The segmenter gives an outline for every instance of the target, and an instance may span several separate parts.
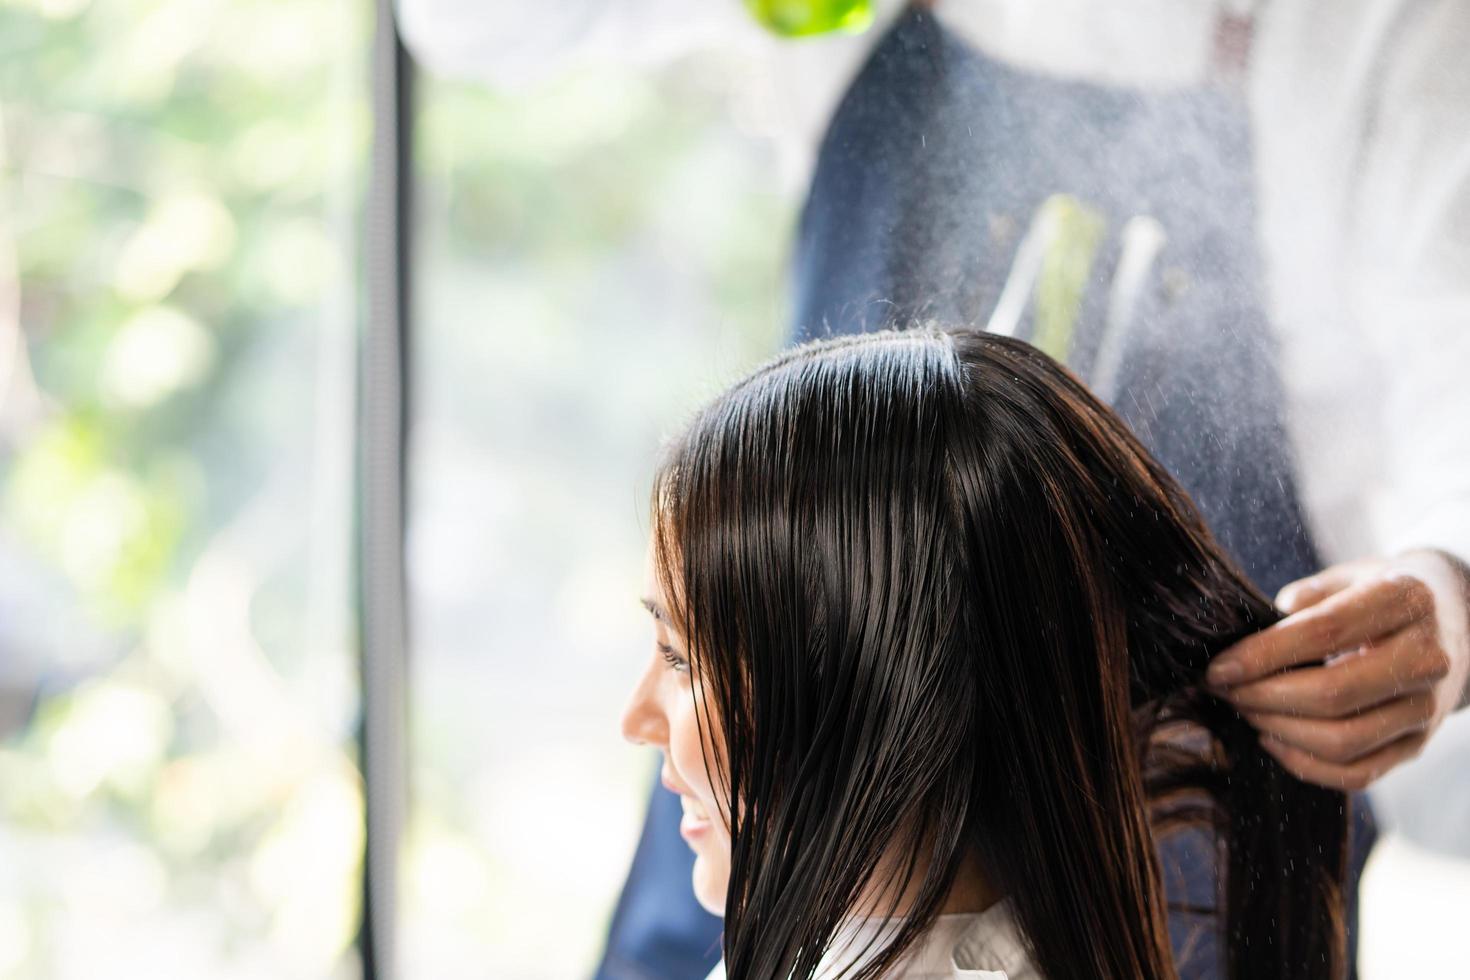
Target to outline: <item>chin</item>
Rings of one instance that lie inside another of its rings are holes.
[[[718,873],[703,856],[696,856],[692,877],[693,890],[697,901],[704,909],[714,915],[723,917],[728,883],[728,868]]]

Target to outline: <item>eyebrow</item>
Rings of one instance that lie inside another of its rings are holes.
[[[670,624],[668,617],[660,605],[652,599],[647,597],[641,597],[639,601],[655,619],[666,624]]]

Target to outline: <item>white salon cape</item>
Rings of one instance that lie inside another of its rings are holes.
[[[1243,83],[1254,139],[1259,233],[1301,503],[1325,563],[1436,547],[1470,563],[1470,0],[938,0],[934,12],[946,26],[989,55],[1023,68],[1100,83],[1147,88],[1197,84],[1215,72],[1215,43],[1222,19],[1250,20],[1249,70]],[[402,31],[412,51],[432,71],[483,79],[500,87],[527,86],[574,63],[655,62],[694,51],[743,50],[752,66],[742,83],[780,148],[786,181],[795,188],[805,182],[830,113],[876,39],[903,5],[895,0],[875,0],[879,21],[866,34],[781,42],[759,28],[736,0],[398,0]],[[1422,843],[1470,854],[1470,710],[1451,717],[1421,757],[1374,786],[1380,813]],[[1435,804],[1396,805],[1416,796]]]
[[[911,947],[897,966],[884,975],[883,980],[1042,980],[1029,957],[1007,901],[1003,901],[978,914],[947,914],[937,917],[934,926]],[[851,972],[875,957],[876,949],[863,950],[871,943],[883,943],[892,936],[900,920],[884,918],[864,918],[842,928],[821,962],[815,980],[830,980]],[[707,980],[726,980],[723,962],[712,971]]]

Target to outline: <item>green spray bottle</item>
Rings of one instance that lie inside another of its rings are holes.
[[[782,37],[806,37],[834,32],[861,33],[869,27],[873,20],[872,0],[745,0],[747,8],[763,26]]]

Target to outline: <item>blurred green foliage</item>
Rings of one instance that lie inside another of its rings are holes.
[[[8,1],[0,9],[0,97],[5,232],[13,241],[20,309],[37,399],[7,486],[7,515],[42,551],[63,561],[90,603],[106,608],[114,626],[137,626],[167,575],[187,566],[206,534],[251,488],[214,485],[183,456],[247,453],[232,478],[258,473],[274,447],[251,437],[252,418],[229,401],[244,353],[262,344],[261,332],[300,329],[330,285],[349,274],[353,229],[327,226],[326,197],[357,190],[330,186],[344,174],[360,178],[363,14],[359,5],[320,0],[247,3],[41,0],[33,4]],[[79,542],[90,509],[95,525],[109,525],[114,541]]]
[[[347,538],[351,382],[322,399],[322,375],[350,376],[358,199],[364,177],[367,5],[336,0],[5,0],[0,3],[0,349],[0,556],[46,623],[0,625],[5,684],[36,705],[30,717],[10,717],[0,753],[0,850],[12,856],[0,895],[0,977],[153,976],[166,949],[179,975],[326,976],[351,971],[362,797],[351,758],[352,673],[346,626],[347,555],[325,550]],[[315,520],[293,518],[281,499],[316,501]]]

